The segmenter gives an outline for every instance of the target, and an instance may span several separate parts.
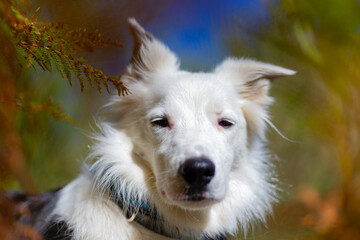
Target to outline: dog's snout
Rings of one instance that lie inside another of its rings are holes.
[[[209,183],[211,181],[215,174],[215,166],[213,162],[207,158],[203,157],[199,157],[195,158],[192,158],[188,159],[180,166],[179,170],[180,174],[184,179],[189,186],[189,187],[198,189],[203,187]]]

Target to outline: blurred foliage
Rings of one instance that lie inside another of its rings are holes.
[[[255,234],[256,239],[360,239],[360,69],[360,2],[355,0],[334,0],[324,1],[318,0],[306,1],[283,0],[266,2],[269,14],[267,22],[250,27],[246,25],[246,21],[239,22],[241,33],[239,38],[229,39],[230,51],[237,55],[249,55],[298,70],[298,75],[288,82],[275,82],[273,91],[276,96],[277,102],[272,111],[275,123],[291,138],[295,138],[299,143],[287,143],[272,134],[270,138],[270,148],[279,155],[282,160],[281,170],[286,181],[292,183],[292,187],[285,187],[285,192],[290,192],[276,209],[274,218],[276,222],[270,225],[267,233]]]
[[[33,84],[30,69],[31,65],[36,72],[38,67],[51,73],[56,69],[58,73],[72,85],[73,74],[80,82],[80,91],[84,90],[84,78],[92,85],[96,85],[100,93],[103,85],[110,94],[109,81],[121,95],[127,94],[127,90],[120,80],[120,76],[106,76],[102,71],[95,68],[89,64],[85,64],[86,60],[78,57],[78,50],[93,52],[95,47],[122,46],[118,42],[102,36],[98,30],[89,33],[84,29],[72,30],[68,25],[43,22],[37,20],[39,7],[31,17],[27,17],[20,6],[27,4],[26,0],[20,3],[9,0],[0,1],[0,120],[0,191],[11,186],[18,185],[24,190],[29,193],[37,192],[38,187],[29,171],[29,164],[31,164],[31,157],[39,148],[41,142],[48,141],[43,135],[39,138],[39,134],[47,128],[51,119],[74,124],[75,122],[70,116],[63,111],[61,106],[55,102],[53,97],[47,91],[47,96],[41,96],[35,89],[41,87],[41,81]],[[28,212],[25,206],[19,206],[10,201],[4,194],[0,192],[0,239],[18,239],[24,237],[28,239],[42,239],[31,227],[13,221],[20,216],[26,216]]]
[[[119,77],[107,76],[100,70],[96,69],[92,66],[84,63],[84,59],[76,57],[78,50],[94,51],[94,47],[105,47],[112,45],[119,47],[121,44],[108,38],[102,37],[98,30],[94,32],[88,32],[84,29],[73,30],[63,24],[46,23],[37,21],[38,7],[30,19],[23,13],[18,4],[10,0],[0,2],[1,23],[0,27],[1,41],[1,86],[0,98],[1,136],[1,153],[0,158],[2,165],[2,171],[0,177],[5,177],[9,173],[14,175],[24,189],[31,192],[35,190],[34,184],[24,169],[25,160],[21,134],[16,124],[22,112],[26,112],[28,119],[39,113],[46,114],[58,120],[73,121],[70,117],[62,111],[61,107],[55,103],[51,96],[45,101],[36,100],[36,95],[32,92],[28,83],[22,84],[22,69],[33,66],[36,71],[35,61],[42,69],[52,73],[53,65],[58,73],[72,85],[72,75],[76,76],[80,83],[82,92],[84,88],[84,78],[93,86],[93,81],[101,94],[101,84],[110,92],[107,82],[111,82],[115,87],[120,95],[127,94],[127,90],[121,82]]]

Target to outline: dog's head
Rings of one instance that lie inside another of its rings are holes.
[[[245,59],[227,59],[211,73],[193,73],[180,70],[177,57],[162,43],[144,30],[135,20],[131,19],[129,23],[135,43],[132,59],[122,79],[132,93],[128,96],[114,99],[111,105],[118,116],[117,127],[125,130],[130,137],[134,146],[133,153],[140,160],[136,162],[149,170],[150,174],[147,180],[154,183],[151,188],[160,199],[167,204],[191,210],[203,209],[223,200],[228,194],[229,183],[232,178],[244,179],[254,171],[250,166],[250,154],[254,139],[260,139],[264,137],[265,122],[267,118],[267,106],[273,101],[267,94],[273,78],[294,74],[294,71],[272,65]]]

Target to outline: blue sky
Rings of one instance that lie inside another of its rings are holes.
[[[228,55],[226,47],[224,44],[224,33],[230,34],[235,36],[239,31],[237,31],[239,21],[249,21],[249,24],[266,19],[267,15],[266,9],[263,1],[259,0],[226,0],[222,1],[218,0],[179,0],[172,1],[155,17],[151,23],[145,26],[152,33],[164,42],[178,55],[182,62],[182,66],[188,69],[204,70],[208,70],[213,67],[226,56]]]

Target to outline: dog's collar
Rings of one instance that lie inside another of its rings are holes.
[[[120,192],[114,192],[115,190],[114,186],[110,186],[110,194],[111,198],[124,212],[129,221],[134,221],[146,228],[160,235],[170,238],[175,238],[167,234],[164,228],[164,220],[156,209],[154,205],[148,202],[138,198],[129,196],[125,193]],[[220,234],[214,238],[204,237],[200,240],[226,240],[226,236],[224,234]]]
[[[130,195],[125,192],[119,192],[112,184],[109,188],[109,195],[112,201],[114,201],[124,213],[127,218],[129,222],[134,221],[146,228],[156,233],[164,236],[169,237],[163,229],[163,218],[159,214],[154,205],[150,203],[147,199],[141,199],[137,197]]]

